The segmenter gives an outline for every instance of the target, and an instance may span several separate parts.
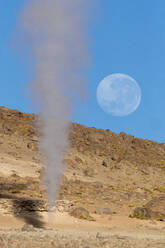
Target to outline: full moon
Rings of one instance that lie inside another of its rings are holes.
[[[120,73],[116,74],[113,74],[106,77],[102,80],[98,86],[97,91],[97,99],[98,103],[100,106],[105,112],[114,116],[126,116],[134,112],[138,107],[141,101],[141,90],[137,82],[131,77],[125,74],[121,74]]]

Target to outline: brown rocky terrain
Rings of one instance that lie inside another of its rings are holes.
[[[138,138],[124,133],[116,134],[110,131],[86,127],[76,123],[71,124],[69,139],[71,146],[64,159],[66,168],[57,204],[57,211],[47,212],[44,187],[41,182],[44,169],[41,160],[41,155],[38,151],[38,133],[36,123],[37,116],[1,107],[0,112],[0,233],[0,247],[46,247],[144,247],[165,247],[165,144]]]

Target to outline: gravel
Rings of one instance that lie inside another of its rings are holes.
[[[110,233],[94,232],[80,232],[59,230],[43,229],[32,228],[27,226],[23,229],[13,230],[7,230],[9,231],[1,230],[0,233],[0,247],[3,248],[19,248],[17,247],[26,248],[70,248],[93,248],[97,247],[108,248],[145,248],[149,247],[156,248],[165,248],[165,238],[162,236],[147,236],[143,235],[142,237],[134,235],[127,235],[123,236],[117,235],[111,235]]]

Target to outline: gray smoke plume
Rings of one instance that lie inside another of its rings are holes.
[[[35,63],[35,75],[31,83],[31,88],[39,101],[41,106],[41,113],[40,118],[42,122],[41,134],[39,147],[46,157],[45,166],[45,174],[47,186],[47,195],[49,205],[54,205],[56,199],[57,199],[59,190],[61,177],[65,168],[63,161],[63,156],[69,144],[68,140],[69,124],[69,120],[75,97],[80,97],[85,91],[86,78],[82,75],[88,63],[87,38],[87,13],[89,9],[89,1],[83,0],[33,0],[28,2],[20,19],[21,27],[26,37],[26,45],[30,46]]]

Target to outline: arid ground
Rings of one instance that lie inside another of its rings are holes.
[[[42,155],[38,150],[38,129],[36,124],[37,116],[1,107],[0,112],[0,248],[32,247],[39,248],[69,247],[82,248],[100,247],[111,248],[128,248],[132,247],[143,248],[165,248],[165,143],[160,144],[153,141],[145,140],[124,133],[116,134],[111,131],[85,127],[79,124],[71,124],[69,138],[71,146],[64,158],[66,168],[60,190],[56,208],[48,212],[45,195],[45,190],[42,180],[44,173],[44,167],[42,163]]]

